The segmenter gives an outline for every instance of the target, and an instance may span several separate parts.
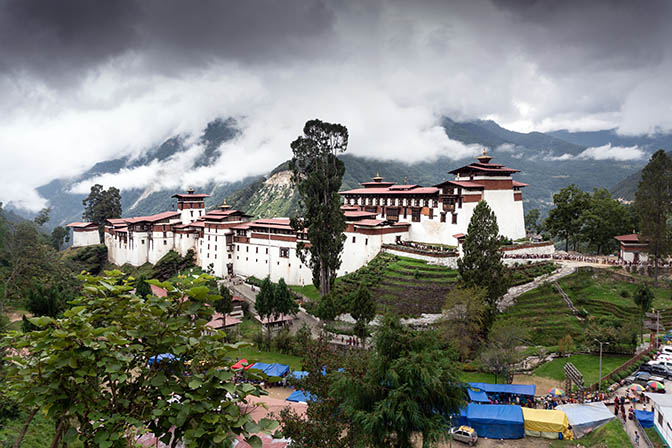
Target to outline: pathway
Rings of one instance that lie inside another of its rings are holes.
[[[560,261],[559,263],[561,267],[551,274],[547,274],[536,278],[532,281],[528,283],[510,288],[508,291],[498,303],[498,308],[500,312],[513,305],[516,298],[524,293],[536,288],[545,282],[552,282],[569,275],[575,272],[577,267],[584,264],[579,263]]]

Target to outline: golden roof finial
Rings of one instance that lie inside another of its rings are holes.
[[[482,155],[485,156],[487,155],[487,152],[486,147],[483,147],[482,151]]]

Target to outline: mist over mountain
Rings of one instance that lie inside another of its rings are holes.
[[[552,194],[573,182],[586,192],[596,188],[610,188],[616,195],[630,199],[638,181],[639,172],[652,152],[660,146],[672,146],[672,135],[632,137],[620,136],[612,131],[570,133],[566,131],[521,133],[508,130],[491,121],[484,120],[460,122],[445,117],[441,124],[449,137],[465,144],[486,147],[496,162],[521,170],[513,178],[530,185],[523,192],[525,208],[548,209],[552,203]],[[183,136],[174,136],[138,158],[127,157],[102,161],[75,178],[54,180],[37,190],[52,208],[50,226],[62,225],[80,219],[83,211],[82,201],[87,194],[72,192],[75,187],[92,179],[107,179],[111,181],[104,187],[115,186],[115,179],[125,179],[132,175],[141,175],[144,169],[162,169],[171,162],[178,164],[194,144]],[[205,206],[214,207],[225,201],[257,217],[288,216],[295,213],[298,203],[285,162],[264,176],[250,176],[236,182],[228,182],[225,178],[196,189],[211,195]],[[378,174],[394,182],[433,185],[451,177],[450,171],[471,161],[470,157],[457,160],[447,154],[413,164],[397,161],[361,157],[346,153],[342,157],[346,167],[342,189],[354,188]],[[122,206],[124,216],[139,216],[174,209],[176,205],[171,196],[182,188],[166,188],[161,183],[142,188],[122,188]],[[218,156],[218,146],[237,137],[238,131],[235,120],[214,120],[204,129],[197,142],[203,149],[190,167],[205,167]],[[167,170],[162,176],[179,176],[180,172]],[[33,215],[15,208],[15,212],[27,218]]]

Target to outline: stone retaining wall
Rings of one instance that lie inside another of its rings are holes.
[[[406,257],[425,261],[431,264],[445,266],[453,269],[457,269],[457,261],[458,257],[455,252],[432,252],[410,247],[391,245],[383,245],[382,250],[387,253],[398,256]]]

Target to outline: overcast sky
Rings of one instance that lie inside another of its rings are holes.
[[[194,143],[186,153],[164,165],[130,172],[105,180],[123,188],[137,188],[163,181],[168,186],[203,185],[212,179],[232,181],[265,172],[290,157],[289,143],[299,134],[305,121],[314,118],[345,124],[350,131],[350,154],[414,162],[444,154],[459,160],[477,151],[453,140],[438,125],[441,115],[457,119],[490,118],[511,129],[524,131],[616,129],[628,135],[672,130],[672,25],[672,1],[493,0],[435,1],[287,0],[201,1],[155,0],[0,0],[0,200],[35,210],[46,204],[33,189],[51,180],[79,175],[97,162],[126,155],[136,156],[176,134],[198,136],[207,123],[218,117],[238,119],[241,137],[220,147],[221,157],[213,166],[190,169],[202,149]],[[597,158],[610,148],[596,149],[586,155]]]

